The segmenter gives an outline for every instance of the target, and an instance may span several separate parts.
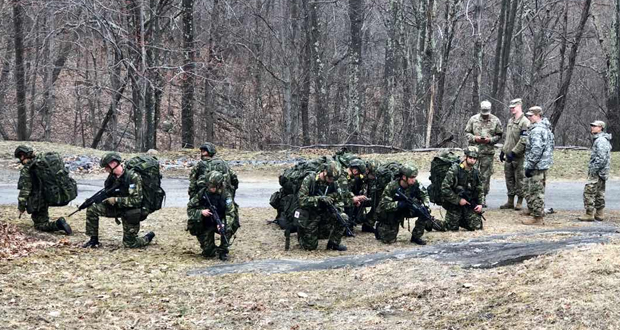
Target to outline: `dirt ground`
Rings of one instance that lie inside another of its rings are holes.
[[[389,329],[619,329],[620,240],[614,239],[608,244],[587,245],[532,259],[516,265],[484,270],[468,269],[427,259],[392,261],[369,267],[272,275],[256,274],[235,274],[216,277],[186,276],[188,271],[221,263],[200,257],[197,241],[185,231],[185,209],[167,208],[152,215],[143,225],[142,232],[152,230],[157,233],[154,244],[144,249],[130,250],[121,247],[122,230],[112,219],[102,220],[100,235],[104,248],[96,250],[84,250],[76,247],[88,239],[84,234],[85,213],[79,213],[69,220],[76,233],[71,236],[33,232],[29,218],[17,219],[15,207],[0,207],[0,218],[41,242],[26,255],[0,260],[0,328],[9,329]],[[349,252],[303,251],[294,243],[291,251],[285,252],[282,232],[264,221],[275,216],[271,209],[241,209],[242,226],[232,249],[230,263],[267,259],[319,259],[347,254],[363,254],[415,247],[408,243],[409,234],[403,229],[396,244],[383,246],[368,233],[345,239]],[[484,232],[426,233],[429,244],[470,239],[474,237],[541,229],[520,225],[514,212],[489,210]],[[590,225],[573,221],[577,213],[562,212],[548,216],[546,229]],[[68,213],[69,208],[55,208],[50,216],[55,217]],[[617,223],[620,213],[611,213],[610,222]]]

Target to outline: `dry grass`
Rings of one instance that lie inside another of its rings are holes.
[[[0,261],[0,323],[4,329],[207,329],[213,328],[234,329],[609,329],[620,327],[618,315],[620,262],[617,239],[610,244],[586,246],[533,259],[517,265],[487,270],[464,269],[426,259],[387,262],[373,267],[272,275],[237,274],[214,277],[186,276],[187,271],[220,263],[200,258],[197,241],[184,231],[184,209],[169,208],[160,211],[144,222],[142,231],[155,230],[155,244],[145,249],[131,250],[120,248],[122,231],[110,218],[101,221],[101,237],[105,248],[97,250],[82,250],[75,246],[85,240],[83,211],[70,220],[76,234],[69,238],[70,245],[43,249],[22,258]],[[360,254],[414,247],[408,243],[408,233],[401,232],[397,243],[389,246],[378,243],[370,234],[361,234],[345,241],[350,249],[345,253],[321,251],[304,252],[294,244],[292,251],[284,252],[282,232],[264,222],[275,214],[269,209],[242,209],[242,227],[231,253],[231,263],[272,258],[317,259],[345,254]],[[518,225],[518,216],[511,212],[489,211],[485,230],[481,232],[429,233],[425,235],[431,243],[469,239],[473,237],[540,229]],[[589,225],[571,220],[579,213],[562,212],[548,217],[548,228]],[[16,225],[27,233],[32,234],[30,219],[17,219],[15,207],[0,207],[1,218]],[[63,235],[35,234],[49,241],[66,239]],[[70,208],[52,210],[53,218],[65,214]],[[620,213],[610,214],[614,223],[620,218]]]

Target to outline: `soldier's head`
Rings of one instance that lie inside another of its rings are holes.
[[[510,105],[509,106],[511,114],[515,118],[520,116],[522,112],[522,100],[521,98],[517,98],[510,101]]]
[[[206,142],[200,146],[201,156],[202,157],[213,157],[216,153],[217,151],[215,145],[209,142]]]
[[[404,164],[400,169],[399,173],[400,177],[400,184],[405,188],[406,188],[415,184],[416,180],[417,180],[418,170],[417,166],[416,166],[412,164]]]
[[[366,161],[366,165],[367,175],[369,179],[374,180],[376,177],[376,172],[379,166],[380,165],[378,161],[372,160],[368,160],[370,161]]]
[[[24,145],[19,145],[16,149],[14,153],[14,157],[18,159],[19,159],[20,163],[24,164],[29,162],[35,155],[34,150],[32,147]]]
[[[602,121],[598,120],[596,121],[595,121],[590,124],[591,132],[593,134],[597,134],[606,130],[606,123]]]
[[[474,146],[470,146],[464,151],[466,164],[471,167],[475,165],[479,156],[479,152],[478,148]]]
[[[480,112],[481,116],[485,117],[485,118],[489,116],[491,112],[491,106],[492,108],[491,102],[487,101],[489,100],[485,100],[480,103]]]
[[[331,183],[339,179],[339,169],[337,164],[333,161],[329,161],[322,166],[322,170],[319,174],[320,179],[329,182],[327,183]]]
[[[104,155],[101,159],[100,164],[101,167],[104,167],[105,171],[110,174],[114,174],[115,176],[120,177],[123,172],[122,159],[121,155],[117,152],[109,152]]]
[[[359,159],[354,159],[349,163],[349,167],[350,173],[354,176],[358,177],[363,178],[366,173],[367,167],[366,169],[366,164],[363,160]]]
[[[525,115],[531,123],[537,123],[541,121],[542,119],[543,111],[541,107],[539,106],[534,106],[530,108],[529,108]]]
[[[206,185],[208,189],[211,193],[215,193],[217,190],[222,188],[224,180],[224,176],[221,172],[217,171],[211,171],[207,176]]]

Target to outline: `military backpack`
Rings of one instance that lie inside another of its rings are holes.
[[[77,197],[77,185],[75,180],[69,176],[69,172],[65,167],[62,157],[57,152],[46,152],[35,157],[33,167],[34,175],[38,181],[37,183],[41,189],[42,195],[47,205],[52,206],[64,206]]]
[[[141,176],[142,184],[142,210],[141,215],[143,221],[151,213],[161,209],[166,193],[161,187],[161,177],[159,166],[159,161],[154,157],[146,155],[140,155],[130,159],[126,163],[126,169],[135,171],[137,173]]]
[[[438,205],[442,205],[443,201],[441,191],[441,186],[447,172],[451,167],[451,166],[460,162],[460,157],[451,151],[446,151],[433,158],[431,163],[430,178],[431,183],[427,189],[430,201]]]
[[[279,177],[279,183],[284,189],[284,194],[294,194],[298,192],[300,187],[303,180],[309,173],[314,172],[319,172],[322,165],[327,162],[327,157],[322,157],[317,159],[309,161],[302,161],[290,168],[285,170]]]

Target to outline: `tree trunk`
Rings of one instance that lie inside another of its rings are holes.
[[[313,3],[310,6],[311,40],[311,44],[313,64],[312,68],[314,81],[315,93],[315,110],[317,141],[319,143],[326,143],[328,136],[330,119],[327,106],[327,87],[325,81],[325,62],[323,56],[323,52],[324,46],[321,41],[322,25],[319,16],[319,4]]]
[[[9,88],[10,61],[13,55],[12,38],[7,35],[6,42],[6,51],[5,55],[2,59],[2,70],[0,74],[0,118],[5,118],[3,112],[4,112],[6,95]],[[0,122],[0,134],[4,140],[9,140],[10,138]]]
[[[506,22],[507,12],[510,5],[510,0],[502,0],[501,3],[500,16],[499,16],[497,36],[495,51],[494,63],[494,67],[492,77],[493,81],[492,86],[492,92],[491,94],[493,99],[497,99],[497,95],[499,88],[499,80],[501,67],[503,39],[507,37],[504,33],[504,30]],[[474,7],[474,12],[480,11],[482,9],[475,9]]]
[[[25,69],[24,64],[23,26],[23,19],[24,11],[20,0],[13,0],[13,7],[14,38],[15,54],[15,69],[16,91],[17,113],[17,140],[28,140],[27,122],[26,103]]]
[[[475,34],[474,37],[474,52],[472,76],[473,85],[472,86],[472,98],[471,113],[475,113],[478,112],[480,101],[480,90],[482,70],[482,37],[480,29],[481,18],[482,0],[476,0],[473,13],[474,19],[473,21]]]
[[[194,0],[182,0],[182,11],[183,31],[184,51],[183,49],[184,61],[182,80],[182,88],[183,92],[182,97],[182,148],[194,148],[194,119],[193,121],[194,83],[195,54],[193,16],[194,14]]]
[[[522,27],[523,29],[523,13],[524,9],[525,1],[522,0],[521,3],[518,14],[517,26],[516,30],[521,32],[515,36],[514,66],[513,64],[515,73],[512,77],[514,89],[514,98],[522,98],[524,91],[524,80],[523,78],[525,73],[523,59],[523,49],[524,45]]]
[[[301,53],[302,69],[302,75],[300,97],[300,110],[302,129],[302,146],[310,145],[311,141],[310,137],[309,118],[309,104],[311,81],[310,76],[312,72],[312,26],[310,16],[310,9],[308,4],[309,0],[302,0],[304,40],[303,48]]]
[[[396,83],[395,79],[396,65],[396,56],[398,44],[398,39],[397,29],[398,31],[400,5],[398,0],[389,0],[389,11],[386,16],[387,20],[388,35],[386,40],[385,59],[383,82],[383,99],[381,107],[381,111],[383,115],[383,130],[382,143],[385,145],[392,145],[394,137],[394,121],[395,99],[395,89]],[[374,139],[371,139],[370,143],[375,143]]]
[[[519,0],[512,0],[511,6],[507,15],[505,34],[503,40],[502,53],[501,64],[501,68],[499,80],[499,86],[498,91],[496,97],[495,96],[496,101],[503,102],[507,80],[507,73],[509,65],[510,59],[512,41],[517,9],[517,7]]]
[[[360,142],[360,114],[362,107],[361,84],[362,46],[362,37],[363,11],[364,7],[363,0],[349,0],[350,39],[349,48],[349,53],[350,59],[348,81],[349,88],[348,113],[349,120],[348,124],[350,136],[345,143],[356,143]]]
[[[610,37],[611,41],[611,45],[608,58],[607,71],[608,90],[606,103],[607,109],[608,130],[613,134],[612,145],[614,151],[620,151],[620,73],[620,0],[614,0],[614,4],[612,32]]]

